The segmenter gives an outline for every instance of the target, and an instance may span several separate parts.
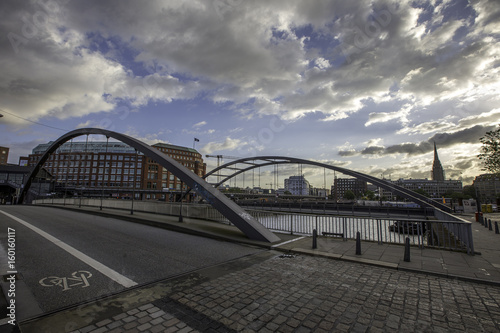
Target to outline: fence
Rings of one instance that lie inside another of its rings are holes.
[[[410,239],[410,244],[422,247],[430,247],[463,251],[473,253],[472,233],[471,224],[465,221],[455,220],[444,221],[415,219],[374,218],[330,215],[290,214],[283,214],[266,211],[250,211],[248,212],[267,228],[274,231],[306,235],[312,235],[313,229],[317,230],[318,235],[325,233],[342,234],[342,239],[355,239],[358,231],[362,240],[378,242],[379,244],[388,243],[405,244],[406,237]]]
[[[312,235],[314,228],[319,235],[326,233],[342,234],[343,239],[355,239],[358,231],[362,240],[383,243],[405,244],[406,237],[410,239],[410,244],[421,247],[430,247],[453,250],[465,251],[470,254],[474,254],[471,223],[445,213],[440,220],[393,218],[381,218],[287,213],[264,210],[246,210],[265,227],[276,232],[304,235]],[[148,201],[135,201],[132,207],[135,211],[178,216],[182,210],[182,216],[215,221],[230,224],[230,221],[210,205],[200,204],[185,204]],[[99,207],[101,203],[100,199],[73,199],[54,199],[36,200],[34,204],[76,205]],[[123,209],[131,209],[133,203],[129,200],[102,200],[102,208]]]

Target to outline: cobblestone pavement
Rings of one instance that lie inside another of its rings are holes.
[[[305,256],[298,256],[291,258],[275,258],[239,272],[230,274],[170,297],[222,323],[231,329],[265,332],[279,331],[284,332],[326,332],[330,331],[373,332],[402,331],[406,332],[443,331],[496,332],[500,331],[500,288],[420,274],[415,274],[351,263]]]
[[[391,331],[414,332],[500,332],[500,287],[416,273],[412,273],[317,257],[278,255],[268,260],[173,293],[168,297],[74,332],[190,332],[194,331],[293,332],[384,332]]]

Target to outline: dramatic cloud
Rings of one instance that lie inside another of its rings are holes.
[[[150,141],[166,133],[184,145],[199,135],[207,152],[234,151],[235,143],[254,152],[299,151],[307,158],[341,157],[343,162],[363,169],[367,162],[361,157],[392,157],[398,154],[416,156],[430,152],[434,141],[444,148],[477,142],[480,132],[499,123],[500,78],[500,7],[497,0],[453,1],[425,1],[365,0],[353,2],[328,0],[309,2],[300,0],[252,1],[183,1],[163,0],[140,2],[130,0],[118,1],[25,1],[5,0],[0,3],[3,18],[0,22],[1,40],[0,108],[21,118],[5,117],[0,120],[19,141],[27,124],[24,119],[69,129],[91,126],[127,131],[132,124],[138,136]],[[285,131],[274,132],[267,124],[272,117],[287,124]],[[272,130],[273,142],[265,145],[258,138],[262,130]],[[353,146],[335,149],[338,142],[348,142]],[[317,145],[325,141],[337,143],[328,147]],[[391,168],[392,160],[379,167]],[[366,143],[372,138],[381,138],[378,142]],[[201,131],[209,122],[211,129]]]
[[[387,147],[377,146],[369,146],[359,151],[353,150],[340,150],[338,154],[342,156],[369,155],[391,155],[396,154],[417,155],[426,154],[434,149],[434,143],[440,147],[449,147],[462,144],[471,143],[479,143],[479,138],[483,136],[488,131],[494,130],[496,126],[490,126],[484,127],[478,125],[474,127],[451,133],[438,133],[426,140],[418,143],[403,143]]]

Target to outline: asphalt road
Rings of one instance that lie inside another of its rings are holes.
[[[28,308],[18,308],[18,321],[35,315],[39,312],[45,313],[114,293],[138,285],[144,284],[235,259],[261,251],[261,249],[184,234],[118,220],[47,207],[21,206],[0,206],[0,251],[8,252],[8,228],[15,229],[15,247],[16,255],[14,267],[20,278],[17,282],[16,303]],[[9,268],[3,254],[0,263],[1,274],[5,275]]]

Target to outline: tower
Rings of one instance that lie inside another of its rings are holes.
[[[437,150],[435,142],[434,143],[434,159],[432,169],[432,180],[439,181],[444,181],[445,179],[444,169],[443,168],[438,156]]]

